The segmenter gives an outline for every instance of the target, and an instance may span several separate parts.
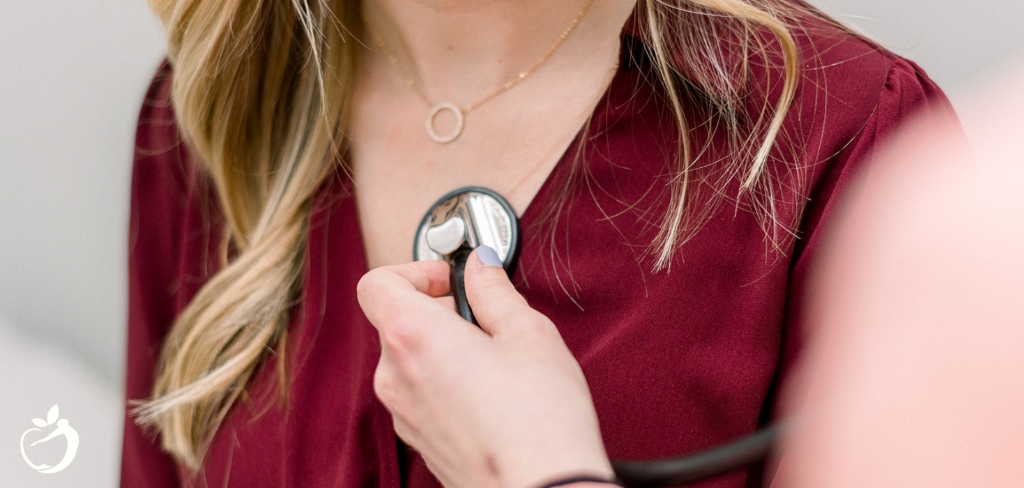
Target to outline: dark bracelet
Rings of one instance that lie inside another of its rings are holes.
[[[622,483],[616,479],[610,479],[599,477],[583,475],[578,475],[560,479],[540,485],[538,488],[553,488],[583,482],[589,482],[607,484],[624,487]]]

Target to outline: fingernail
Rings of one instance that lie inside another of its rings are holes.
[[[503,267],[502,261],[498,256],[494,249],[487,246],[480,246],[476,248],[476,254],[478,259],[483,265],[495,267]]]

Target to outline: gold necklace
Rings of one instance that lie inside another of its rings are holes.
[[[574,29],[590,7],[594,0],[588,0],[584,6],[560,36],[542,56],[527,69],[519,73],[518,76],[508,81],[493,92],[474,103],[461,107],[453,103],[445,101],[437,103],[432,101],[399,62],[395,54],[391,51],[378,31],[364,18],[364,23],[377,45],[383,52],[391,64],[403,78],[406,85],[410,87],[430,108],[425,124],[426,131],[429,138],[438,143],[443,144],[452,142],[460,136],[464,127],[465,115],[474,109],[512,88],[525,79],[544,63],[555,52]],[[437,115],[443,111],[451,112],[455,119],[455,126],[449,134],[438,134],[434,126]]]

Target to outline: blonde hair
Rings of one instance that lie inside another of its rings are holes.
[[[262,0],[149,0],[166,27],[173,74],[172,99],[179,125],[215,186],[227,224],[222,269],[206,283],[179,316],[163,346],[153,397],[135,409],[139,424],[153,426],[160,432],[163,448],[193,470],[200,465],[211,438],[269,352],[286,350],[289,312],[298,296],[311,200],[317,187],[336,169],[346,149],[345,136],[359,47],[350,37],[362,32],[358,1],[345,0]],[[753,196],[767,232],[778,225],[765,168],[797,86],[798,50],[786,19],[809,10],[780,0],[639,0],[646,13],[646,40],[680,132],[676,176],[669,192],[670,206],[655,243],[656,269],[666,268],[673,254],[709,216],[713,205],[692,205],[690,192],[695,150],[686,135],[691,124],[682,110],[692,88],[709,100],[728,128],[740,158],[727,169],[741,180],[741,191]],[[749,52],[758,51],[765,60],[779,59],[784,79],[777,98],[765,106],[760,120],[743,122],[739,117]],[[287,390],[284,354],[279,359],[282,395]],[[678,59],[687,60],[688,70],[680,73]]]

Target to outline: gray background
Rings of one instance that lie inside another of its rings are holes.
[[[0,483],[11,486],[115,486],[121,421],[120,405],[126,300],[126,237],[130,168],[136,115],[147,83],[163,55],[162,32],[142,1],[0,0],[0,321]],[[820,0],[813,2],[901,54],[918,61],[945,90],[957,107],[965,107],[973,82],[1019,55],[1024,46],[1024,1],[984,0],[968,3],[949,0]],[[38,475],[21,461],[17,440],[35,417],[43,417],[52,404],[60,404],[61,412],[79,432],[82,442],[77,459],[66,471],[52,475]]]

